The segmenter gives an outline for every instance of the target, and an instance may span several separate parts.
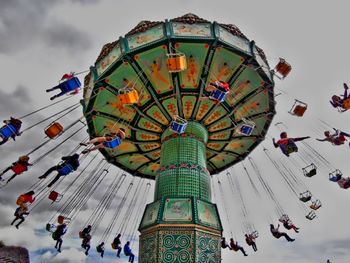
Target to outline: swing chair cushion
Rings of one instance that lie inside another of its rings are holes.
[[[103,145],[107,148],[113,149],[117,147],[121,144],[121,140],[117,135],[116,137],[111,140],[112,141],[107,141],[103,142]]]
[[[311,196],[302,196],[304,197],[300,197],[300,200],[303,202],[307,202],[311,200]]]
[[[329,180],[333,182],[338,182],[342,177],[342,175],[341,174],[338,174],[334,175],[330,175]]]
[[[250,136],[254,128],[254,126],[252,125],[246,124],[242,124],[244,125],[240,126],[239,131],[239,133],[246,136]]]
[[[296,105],[293,110],[293,114],[297,116],[302,117],[304,114],[307,108],[306,106],[298,105]]]
[[[139,99],[139,95],[137,90],[135,89],[131,89],[131,91],[128,87],[127,89],[122,89],[121,91],[125,93],[119,94],[119,99],[122,104],[132,104],[137,103]]]
[[[73,167],[69,164],[65,164],[65,165],[61,167],[58,171],[58,173],[62,176],[68,175],[70,173],[74,171]]]
[[[346,110],[350,109],[350,98],[349,98],[347,99],[346,99],[343,101],[342,108]]]
[[[168,54],[167,63],[168,71],[172,73],[179,72],[187,69],[187,63],[185,54]]]
[[[16,175],[18,175],[28,170],[28,167],[26,165],[20,164],[16,164],[12,166],[11,169]]]
[[[181,134],[184,133],[187,126],[187,121],[181,119],[177,119],[173,121],[172,120],[170,127],[170,129],[177,133]]]
[[[73,77],[73,78],[67,80],[63,82],[59,85],[62,92],[67,93],[73,91],[78,88],[80,88],[81,84],[78,78],[77,77]]]
[[[304,171],[304,175],[307,177],[311,177],[317,174],[317,170],[314,168],[312,169],[308,172],[305,170]]]
[[[289,74],[292,68],[290,64],[285,61],[284,59],[280,58],[280,60],[278,64],[276,66],[276,71],[280,73],[283,77],[284,78]]]
[[[54,139],[55,138],[63,132],[63,128],[61,124],[57,122],[55,122],[53,123],[45,129],[45,133],[50,139]]]
[[[223,102],[224,101],[226,96],[228,92],[224,92],[219,90],[220,89],[216,89],[212,91],[210,96],[208,97],[215,100],[216,100],[220,102]]]
[[[58,198],[60,196],[61,196],[58,192],[54,191],[51,191],[48,198],[54,202],[59,201]]]
[[[5,139],[17,134],[18,131],[15,126],[11,124],[8,124],[4,126],[0,129],[0,138],[1,136],[4,140]]]

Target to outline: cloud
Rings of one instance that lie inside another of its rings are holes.
[[[1,8],[0,11],[0,53],[6,54],[15,53],[19,51],[39,44],[43,44],[49,47],[60,48],[71,53],[81,50],[85,50],[90,47],[91,41],[86,33],[77,29],[74,25],[69,25],[51,15],[51,10],[60,2],[56,0],[51,1],[39,0],[35,1],[35,3],[23,0],[15,0],[11,1],[1,0],[0,3]],[[82,3],[88,3],[92,1],[79,1]]]

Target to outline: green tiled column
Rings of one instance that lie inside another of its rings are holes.
[[[206,168],[206,144],[208,137],[206,129],[197,122],[189,122],[184,134],[176,134],[168,130],[162,135],[161,166],[156,179],[155,199],[153,203],[147,205],[139,229],[141,233],[140,243],[139,263],[221,263],[220,243],[222,230],[220,219],[215,204],[211,203],[210,175]]]

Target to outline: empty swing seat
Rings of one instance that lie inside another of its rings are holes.
[[[312,162],[312,164],[304,168],[302,168],[304,175],[304,176],[309,177],[311,177],[317,174],[317,168]]]
[[[228,93],[229,92],[224,92],[218,89],[216,89],[212,91],[209,97],[211,99],[218,100],[216,101],[222,102],[224,101],[226,96]]]
[[[350,178],[341,178],[341,179],[337,181],[337,182],[340,187],[340,188],[347,189],[350,187]]]
[[[312,220],[316,217],[316,213],[314,211],[310,211],[305,217],[310,220]]]
[[[303,116],[307,108],[307,104],[301,101],[295,99],[295,102],[292,107],[290,111],[288,112],[291,114],[296,116],[301,117]]]
[[[251,121],[247,121],[246,119],[242,118],[242,119],[244,123],[238,126],[238,129],[236,129],[236,132],[242,135],[246,136],[250,136],[252,133],[255,127],[255,123]]]
[[[282,79],[284,79],[290,72],[292,68],[290,64],[284,59],[283,58],[279,58],[279,62],[278,63],[275,67],[275,72],[279,73],[280,74]]]
[[[174,54],[167,54],[167,66],[168,70],[170,73],[174,73],[183,71],[187,69],[187,63],[185,54],[181,53],[176,53]]]
[[[300,193],[300,198],[299,196],[300,201],[305,202],[307,202],[311,200],[312,195],[310,191],[307,191],[303,193]]]
[[[48,199],[52,200],[54,202],[59,202],[62,198],[64,196],[55,191],[51,191],[48,197]]]
[[[137,90],[132,88],[124,88],[119,91],[119,99],[122,104],[132,104],[137,103],[139,99],[139,95]]]
[[[52,124],[48,126],[45,130],[45,133],[50,139],[54,139],[58,136],[63,132],[63,128],[61,124],[57,122],[53,122]]]
[[[17,175],[18,175],[28,170],[27,166],[22,164],[16,163],[18,164],[13,165],[11,168],[12,171]]]
[[[321,201],[320,200],[316,200],[313,202],[312,203],[309,207],[314,210],[318,210],[322,205]]]
[[[15,126],[11,124],[8,124],[6,125],[1,128],[0,129],[0,137],[4,139],[8,138],[14,135],[16,135],[17,131],[16,127]]]
[[[329,180],[333,182],[337,182],[342,178],[342,174],[340,170],[338,169],[336,169],[336,170],[330,173],[329,174]]]
[[[120,137],[117,136],[115,137],[110,141],[107,141],[103,142],[104,146],[107,148],[113,149],[117,147],[121,144],[121,140]]]
[[[180,134],[184,133],[187,126],[187,121],[184,119],[178,116],[174,116],[174,120],[171,122],[170,127],[171,130],[179,134]]]
[[[75,90],[76,89],[81,87],[81,84],[78,78],[77,77],[73,77],[59,84],[60,89],[64,92],[67,93]]]
[[[58,168],[58,173],[63,176],[67,175],[75,170],[73,168],[70,164],[65,164],[64,166],[59,169]]]

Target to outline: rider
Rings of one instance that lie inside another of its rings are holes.
[[[280,135],[280,141],[279,139],[276,143],[274,138],[272,139],[275,148],[280,147],[281,151],[287,156],[289,157],[289,154],[293,152],[297,152],[298,150],[298,148],[295,143],[296,142],[304,140],[310,138],[310,136],[294,138],[288,138],[288,136],[286,132],[282,132]]]
[[[284,232],[279,232],[279,225],[280,227],[279,223],[277,228],[275,228],[273,224],[270,224],[270,230],[273,236],[278,239],[283,236],[284,237],[285,237],[288,242],[292,242],[296,239],[293,239],[290,237]]]

